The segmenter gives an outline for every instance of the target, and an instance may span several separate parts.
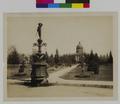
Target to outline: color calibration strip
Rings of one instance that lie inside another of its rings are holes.
[[[36,0],[36,8],[90,8],[90,0]]]

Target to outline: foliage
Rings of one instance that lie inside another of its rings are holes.
[[[46,58],[47,56],[46,60],[47,58],[47,63],[52,66],[55,65],[64,65],[71,66],[71,65],[76,63],[76,62],[75,58],[76,54],[64,54],[60,56],[59,53],[58,49],[56,49],[56,51],[55,55],[51,54],[50,57],[46,51]],[[108,54],[104,55],[102,55],[98,56],[98,54],[93,52],[93,51],[92,49],[90,53],[84,53],[84,63],[88,64],[86,65],[91,65],[96,66],[94,65],[99,66],[101,64],[112,64],[113,60],[112,53],[110,50],[109,55]]]
[[[111,50],[108,57],[108,63],[113,63],[113,58]]]
[[[100,60],[100,64],[112,64],[113,63],[113,59],[112,52],[110,50],[109,54],[104,55],[100,55],[99,60]]]
[[[16,49],[17,48],[13,47],[10,49],[10,53],[8,54],[7,61],[8,64],[19,64],[20,62],[19,54]]]
[[[13,46],[11,47],[10,47],[8,51],[9,51],[8,54],[7,59],[7,63],[10,64],[19,64],[25,62],[23,63],[27,63],[29,61],[29,57],[24,54],[22,54],[18,53],[17,49]]]
[[[57,65],[59,64],[59,54],[58,49],[56,49],[56,53],[54,58],[56,66]]]

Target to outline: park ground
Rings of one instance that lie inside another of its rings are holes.
[[[105,88],[106,87],[99,87],[83,86],[79,86],[81,80],[73,80],[67,79],[68,77],[66,79],[59,77],[62,76],[67,75],[69,73],[74,71],[72,70],[76,68],[76,66],[71,66],[73,67],[61,67],[57,69],[53,68],[49,69],[49,77],[48,79],[51,84],[52,82],[52,84],[48,86],[34,87],[27,86],[23,84],[25,80],[26,79],[26,80],[30,80],[29,77],[29,75],[26,75],[25,79],[24,77],[24,80],[16,77],[11,78],[11,73],[15,73],[12,71],[8,70],[7,90],[7,97],[10,98],[16,98],[23,97],[21,98],[30,97],[38,97],[42,98],[47,97],[51,98],[56,97],[112,97],[113,95],[113,88],[109,87]],[[91,85],[92,83],[95,84],[99,85],[99,82],[102,84],[107,83],[108,83],[108,87],[110,85],[112,85],[112,81],[110,81],[106,80],[108,81],[83,81],[81,82],[85,84],[88,83]],[[103,65],[102,68],[103,70]],[[16,66],[15,68],[17,69]],[[77,85],[78,83],[78,87]],[[17,71],[16,72],[17,74]]]
[[[8,82],[8,88],[7,86],[8,93],[8,97],[14,98],[19,97],[23,98],[26,97],[112,97],[113,93],[113,90],[108,88],[103,88],[89,87],[85,87],[73,86],[55,85],[48,86],[44,87],[29,87],[18,84],[20,83],[15,84],[17,83],[12,83]]]

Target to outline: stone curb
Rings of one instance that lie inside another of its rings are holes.
[[[108,88],[113,89],[113,85],[103,85],[91,84],[81,84],[73,83],[75,84],[69,83],[56,83],[58,82],[52,84],[58,85],[71,86],[84,87],[91,87],[104,88]]]

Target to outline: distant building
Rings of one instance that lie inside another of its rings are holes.
[[[79,55],[83,55],[83,47],[80,42],[79,43],[76,47],[76,53]]]
[[[79,42],[77,46],[76,47],[76,57],[75,58],[76,62],[81,63],[82,63],[83,57],[83,47],[80,42]]]

